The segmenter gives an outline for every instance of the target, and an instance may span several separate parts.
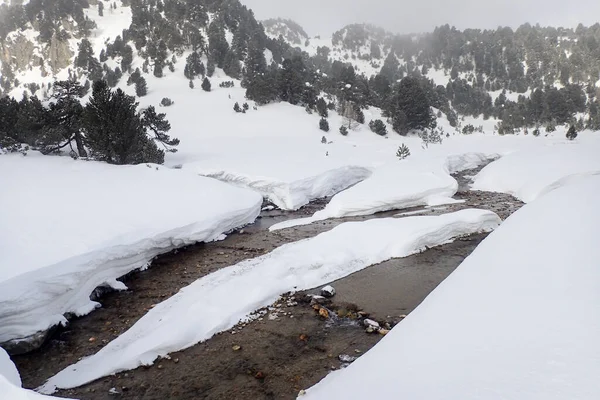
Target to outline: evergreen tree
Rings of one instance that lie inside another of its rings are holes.
[[[410,77],[404,77],[395,90],[388,114],[392,118],[394,130],[403,135],[412,130],[422,130],[434,127],[436,122],[429,103],[426,93],[421,86],[417,78]]]
[[[328,132],[330,128],[329,129],[329,124],[327,120],[325,118],[321,118],[319,122],[319,128],[324,131],[327,132]]]
[[[229,45],[226,39],[223,22],[220,18],[216,18],[210,25],[208,29],[209,53],[209,59],[213,61],[218,66],[222,68],[229,49]]]
[[[241,78],[241,66],[237,56],[231,49],[227,53],[223,62],[222,68],[227,75],[233,78],[237,79]]]
[[[160,144],[164,147],[166,152],[174,153],[178,150],[174,148],[179,145],[180,140],[176,138],[172,138],[167,134],[171,128],[170,123],[165,119],[166,115],[162,113],[157,114],[154,106],[150,106],[141,112],[141,123],[145,131],[149,131],[151,135],[152,140]]]
[[[194,89],[195,86],[193,80],[189,80],[189,85],[188,85],[190,89]]]
[[[207,62],[206,72],[208,77],[212,77],[215,71],[215,65],[211,58],[209,58]]]
[[[146,81],[144,77],[140,76],[135,82],[135,92],[138,97],[142,97],[147,95],[147,90],[148,90]]]
[[[233,108],[236,113],[238,113],[242,112],[242,109],[240,107],[238,102],[235,103]]]
[[[348,128],[346,126],[342,126],[339,128],[339,132],[344,136],[347,136],[348,134]]]
[[[578,135],[576,127],[573,125],[571,125],[566,135],[567,139],[570,140],[574,140]]]
[[[398,149],[396,155],[401,161],[409,156],[410,156],[410,151],[408,147],[403,143]]]
[[[103,4],[102,0],[100,0],[98,3],[98,13],[101,18],[103,15],[104,8],[104,4]]]
[[[206,77],[205,77],[202,83],[202,89],[207,92],[210,92],[211,90],[211,84],[208,78]]]
[[[42,153],[48,154],[63,148],[68,145],[71,146],[71,151],[75,152],[71,144],[75,141],[78,157],[87,157],[87,153],[84,145],[84,138],[81,131],[83,109],[80,100],[84,93],[83,88],[79,83],[72,81],[60,81],[54,83],[54,93],[52,97],[55,101],[50,104],[50,122],[46,126],[43,138],[41,139]]]
[[[328,117],[328,113],[327,104],[325,100],[321,97],[319,97],[316,102],[316,106],[319,116],[326,118]]]
[[[96,81],[93,86],[92,95],[83,113],[83,128],[86,134],[86,143],[93,158],[110,163],[117,164],[160,163],[164,162],[164,151],[160,150],[153,141],[147,136],[145,123],[136,110],[138,105],[135,101],[134,97],[126,95],[122,90],[118,89],[112,93],[105,81]],[[164,119],[158,118],[149,123],[159,133],[153,132],[160,137],[165,131]]]
[[[387,133],[387,128],[385,124],[382,120],[378,119],[370,121],[369,126],[371,130],[371,131],[381,136],[385,136]]]

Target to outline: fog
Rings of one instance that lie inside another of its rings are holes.
[[[579,23],[590,25],[600,21],[600,0],[577,0],[573,1],[555,0],[497,0],[493,1],[455,0],[420,0],[414,1],[370,0],[240,0],[254,11],[257,18],[261,20],[274,17],[290,18],[302,25],[309,35],[328,35],[348,24],[365,22],[375,24],[393,32],[406,33],[431,31],[434,27],[447,23],[461,29],[468,28],[495,28],[499,26],[510,26],[514,28],[526,22],[533,24],[574,27]]]

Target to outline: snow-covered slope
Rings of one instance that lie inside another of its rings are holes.
[[[155,307],[130,329],[94,355],[68,367],[52,378],[43,387],[41,392],[50,393],[57,388],[76,387],[109,374],[150,364],[158,357],[193,345],[209,338],[216,333],[230,328],[254,310],[272,303],[284,292],[307,289],[341,278],[366,267],[394,257],[404,257],[424,249],[446,243],[458,236],[494,229],[500,221],[497,215],[488,211],[470,209],[435,217],[392,218],[346,223],[313,238],[282,246],[269,254],[222,269],[198,280],[182,290],[176,295]]]
[[[600,346],[598,340],[600,336],[600,271],[598,267],[600,227],[597,205],[600,201],[600,177],[590,177],[547,194],[527,205],[508,219],[493,233],[415,310],[371,350],[345,369],[331,374],[310,390],[302,399],[384,398],[389,399],[527,399],[531,400],[570,399],[590,400],[600,398]]]
[[[600,147],[599,138],[595,136],[582,136],[579,143],[569,142],[559,143],[528,151],[524,150],[509,155],[500,160],[485,167],[474,179],[473,189],[510,193],[525,202],[530,202],[546,192],[567,184],[571,181],[589,175],[600,175],[600,157],[598,151]]]
[[[53,157],[32,153],[25,157],[16,154],[0,156],[0,171],[11,171],[0,175],[0,211],[0,343],[29,336],[65,321],[64,313],[86,314],[99,305],[88,298],[96,286],[107,285],[120,290],[126,287],[115,279],[145,265],[157,255],[194,242],[216,240],[224,233],[254,221],[260,210],[261,197],[254,192],[233,187],[217,181],[154,165],[114,166],[105,163],[77,161],[64,157]]]

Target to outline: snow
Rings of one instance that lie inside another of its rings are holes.
[[[600,399],[600,345],[598,339],[600,335],[600,271],[598,267],[600,227],[597,205],[600,201],[600,177],[588,177],[570,185],[556,189],[524,207],[508,219],[493,233],[416,309],[373,348],[347,368],[331,374],[310,390],[302,399],[380,398],[399,399],[527,399],[531,400],[574,399]]]
[[[348,275],[369,266],[394,257],[404,257],[424,249],[446,243],[458,236],[494,229],[500,221],[497,215],[488,211],[470,209],[440,216],[378,219],[362,222],[345,223],[315,237],[282,246],[270,253],[217,271],[194,282],[174,296],[153,308],[132,327],[94,355],[66,368],[48,381],[41,389],[43,393],[51,393],[57,388],[72,388],[113,373],[151,364],[157,357],[189,347],[233,326],[252,312],[274,302],[282,293],[316,287]]]
[[[16,367],[6,352],[0,347],[0,394],[2,399],[11,400],[30,400],[55,399],[55,397],[46,396],[27,390],[21,388],[21,380]]]
[[[126,288],[117,278],[146,265],[157,255],[191,243],[216,240],[224,233],[254,221],[260,210],[262,198],[254,192],[233,187],[212,179],[154,165],[114,166],[98,162],[75,161],[67,157],[51,157],[32,152],[25,157],[16,154],[0,156],[0,170],[11,172],[0,176],[1,195],[0,200],[0,343],[29,336],[57,324],[66,322],[64,314],[68,312],[83,316],[99,305],[88,298],[96,286],[107,285],[121,290]]]
[[[425,205],[431,206],[456,202],[452,198],[458,189],[458,183],[449,174],[462,170],[476,167],[489,159],[497,158],[497,154],[469,153],[423,162],[407,160],[386,165],[376,169],[373,175],[364,181],[334,196],[324,209],[317,212],[311,217],[281,222],[270,227],[271,231],[307,224],[331,218],[339,218],[349,216],[371,215],[379,212]]]
[[[533,149],[522,150],[508,155],[497,161],[486,166],[474,179],[473,189],[508,193],[525,202],[531,202],[541,195],[558,187],[568,184],[572,181],[588,175],[600,175],[600,158],[598,154],[600,147],[600,142],[597,137],[588,136],[584,134],[580,141],[570,142],[566,141]]]
[[[0,347],[0,376],[3,376],[7,381],[16,386],[21,387],[21,381],[20,376],[16,367],[5,350]]]

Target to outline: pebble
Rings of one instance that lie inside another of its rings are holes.
[[[238,351],[242,348],[241,347],[240,345],[235,345],[233,346],[232,347],[233,351]]]
[[[385,336],[391,331],[387,329],[381,329],[377,332],[380,332],[378,333]]]
[[[325,318],[329,318],[329,312],[324,308],[320,308],[319,310],[319,314],[320,316]]]
[[[376,328],[376,329],[380,328],[380,327],[379,323],[373,320],[369,319],[365,319],[363,322],[365,326],[370,327]]]

